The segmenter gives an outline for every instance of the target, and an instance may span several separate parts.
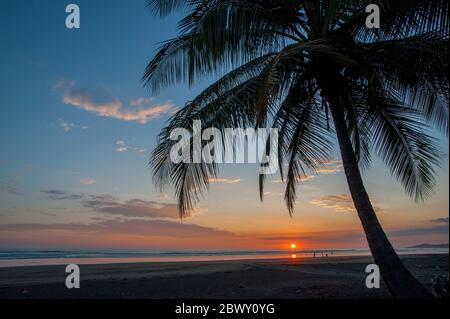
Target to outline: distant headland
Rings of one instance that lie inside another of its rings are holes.
[[[421,244],[409,247],[407,248],[449,248],[449,243],[438,244],[434,244],[424,243],[425,244]]]

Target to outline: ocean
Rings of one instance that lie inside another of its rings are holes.
[[[0,267],[10,267],[40,265],[54,265],[75,263],[78,264],[99,264],[122,263],[153,262],[178,262],[201,261],[253,260],[262,259],[290,259],[294,258],[298,259],[308,257],[325,258],[335,256],[363,256],[370,255],[369,249],[337,249],[295,250],[291,249],[281,250],[148,250],[144,249],[140,250],[96,249],[0,249]],[[396,251],[400,254],[444,254],[449,252],[449,248],[401,248]]]

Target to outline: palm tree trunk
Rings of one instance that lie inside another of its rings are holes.
[[[431,295],[424,286],[417,281],[405,267],[389,241],[379,222],[369,197],[365,189],[354,150],[348,133],[348,129],[344,117],[344,112],[338,107],[331,105],[331,112],[334,123],[339,144],[345,173],[352,198],[366,235],[374,259],[379,268],[384,281],[394,298],[431,298]]]

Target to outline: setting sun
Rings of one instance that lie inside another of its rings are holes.
[[[297,248],[297,246],[294,242],[293,244],[292,242],[291,247],[293,249]]]

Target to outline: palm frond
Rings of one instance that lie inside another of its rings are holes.
[[[179,82],[186,82],[190,84],[211,75],[215,76],[225,73],[262,55],[277,52],[294,40],[298,40],[301,35],[297,30],[286,23],[285,18],[277,16],[277,10],[265,2],[250,1],[211,0],[202,2],[195,7],[190,14],[179,23],[180,35],[176,38],[163,44],[159,51],[148,65],[143,76],[144,84],[156,92],[160,89]]]
[[[417,201],[425,199],[432,195],[435,184],[435,172],[434,167],[438,166],[441,153],[438,148],[436,139],[430,136],[430,132],[424,122],[422,121],[423,117],[421,113],[390,98],[377,98],[371,105],[370,111],[366,119],[371,127],[373,138],[373,149],[389,168],[394,176],[400,181],[408,195],[409,195]]]
[[[147,4],[155,14],[159,15],[160,17],[164,17],[173,12],[177,10],[184,9],[185,9],[198,3],[202,1],[196,0],[146,0]]]
[[[181,215],[187,216],[209,186],[209,181],[220,173],[217,163],[171,163],[170,150],[176,142],[169,139],[173,128],[185,128],[193,134],[191,126],[194,120],[200,120],[205,128],[214,127],[219,129],[259,127],[270,124],[279,131],[277,144],[266,143],[267,150],[278,147],[279,167],[282,180],[286,180],[285,200],[291,215],[297,198],[297,188],[303,176],[313,172],[329,160],[332,148],[330,137],[334,132],[329,122],[329,101],[339,101],[353,147],[361,168],[368,168],[373,152],[382,159],[401,183],[408,194],[417,200],[425,199],[433,193],[435,167],[439,164],[440,155],[434,138],[430,136],[429,126],[436,127],[448,135],[448,0],[442,0],[221,0],[148,0],[157,15],[164,16],[176,10],[186,9],[188,13],[178,24],[179,36],[162,44],[158,52],[148,65],[143,76],[144,84],[155,92],[179,82],[193,84],[210,76],[221,77],[176,113],[160,135],[150,163],[158,187],[174,186]],[[365,7],[369,4],[378,4],[381,10],[382,24],[379,30],[367,28]],[[265,176],[260,174],[260,196],[263,200]],[[184,146],[192,156],[192,138]]]
[[[374,68],[385,84],[385,89],[393,93],[401,100],[419,110],[423,111],[429,121],[443,132],[448,135],[448,41],[448,32],[433,32],[418,35],[408,38],[379,42],[362,46],[364,60]]]
[[[319,114],[313,114],[313,111],[309,105],[300,105],[294,109],[292,128],[296,128],[287,135],[287,148],[286,155],[288,159],[288,170],[286,176],[286,180],[285,201],[289,212],[292,216],[297,197],[296,189],[299,183],[311,173],[314,174],[318,168],[323,166],[330,160],[330,156],[332,149],[328,133]]]

